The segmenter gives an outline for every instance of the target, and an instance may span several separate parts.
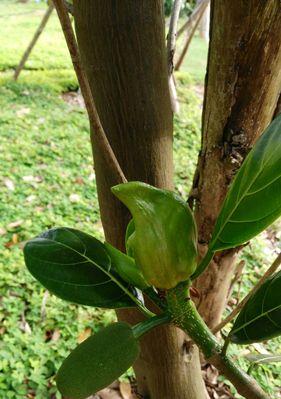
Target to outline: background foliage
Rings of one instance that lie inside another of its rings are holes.
[[[55,226],[67,226],[76,228],[102,238],[89,138],[87,118],[77,96],[77,84],[55,14],[51,19],[18,82],[14,83],[11,78],[12,71],[32,36],[45,10],[44,3],[38,4],[32,1],[26,4],[20,4],[10,0],[0,0],[0,107],[1,111],[0,128],[0,186],[0,398],[60,398],[54,384],[54,374],[67,353],[91,333],[115,320],[114,313],[68,304],[52,295],[47,295],[44,289],[30,275],[24,267],[22,249],[24,242],[42,231]],[[202,104],[202,91],[207,45],[196,36],[182,72],[177,75],[181,112],[175,119],[175,183],[178,192],[186,196],[189,190],[200,143],[200,115]],[[242,254],[241,260],[247,262],[241,282],[236,284],[230,300],[228,310],[252,287],[274,256],[273,250],[279,238],[276,225],[253,242]],[[264,364],[253,370],[253,374],[266,390],[274,389],[274,398],[281,383],[278,364]],[[246,370],[250,363],[243,356],[250,352],[265,352],[280,353],[280,339],[275,339],[267,344],[252,346],[248,349],[231,346],[230,350]]]
[[[187,0],[183,1],[182,11],[182,15],[189,15],[192,11],[194,8],[196,4],[196,0]],[[165,0],[164,3],[165,13],[168,17],[171,13],[173,4],[173,0]]]

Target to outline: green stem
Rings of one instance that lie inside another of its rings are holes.
[[[195,306],[189,297],[188,286],[185,284],[181,284],[169,291],[167,297],[168,306],[173,323],[186,332],[189,336],[198,346],[202,351],[206,359],[212,364],[233,383],[239,393],[247,399],[268,399],[268,395],[263,391],[256,381],[235,365],[231,358],[223,353],[222,347],[205,323],[199,314]]]
[[[138,339],[143,335],[150,331],[152,329],[158,326],[169,323],[171,321],[171,317],[170,314],[165,313],[161,313],[163,314],[158,315],[139,323],[133,327],[133,333],[136,339]]]
[[[214,255],[214,252],[209,249],[211,248],[209,248],[206,254],[200,263],[196,270],[191,277],[192,281],[193,280],[199,276],[199,275],[203,273],[206,268],[207,268],[211,261]]]

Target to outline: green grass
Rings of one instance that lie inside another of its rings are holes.
[[[0,0],[0,33],[1,37],[0,48],[0,105],[1,112],[0,125],[0,185],[0,393],[0,398],[34,398],[38,399],[59,398],[54,382],[54,375],[61,361],[82,337],[115,319],[114,313],[68,304],[52,295],[46,296],[45,291],[27,272],[23,262],[22,249],[24,242],[42,231],[55,226],[68,226],[78,228],[99,238],[103,236],[100,220],[90,146],[88,121],[84,110],[63,100],[61,93],[77,89],[77,84],[55,14],[43,34],[18,82],[12,82],[12,72],[42,16],[44,5],[30,1],[26,6],[10,0]],[[185,63],[189,74],[184,71],[178,75],[181,112],[175,119],[175,181],[177,190],[186,197],[190,188],[200,142],[200,124],[201,100],[195,93],[194,86],[202,83],[206,54],[205,44],[196,37]],[[245,271],[240,295],[244,295],[257,280],[274,255],[265,235],[261,235],[242,255],[248,265]],[[281,385],[281,379],[276,365],[267,365],[254,371],[255,378],[271,393]],[[250,364],[241,357],[246,348],[232,345],[229,349],[245,369]],[[276,339],[264,345],[265,349],[277,353],[280,340]],[[1,18],[2,15],[19,14],[18,16]],[[237,285],[232,296],[238,297]]]
[[[0,173],[1,191],[0,283],[1,299],[0,321],[1,325],[0,352],[0,397],[11,398],[27,397],[28,392],[36,392],[36,398],[46,398],[54,389],[53,375],[59,364],[70,348],[74,347],[80,334],[88,328],[94,331],[100,326],[114,319],[113,313],[71,305],[51,296],[46,301],[46,317],[42,318],[41,314],[44,291],[27,272],[23,264],[22,245],[28,239],[53,226],[73,226],[102,238],[100,226],[97,199],[89,140],[88,123],[84,112],[65,103],[50,84],[50,89],[35,84],[7,82],[0,89],[1,120],[0,125],[1,135],[0,152],[3,156]],[[53,333],[61,335],[58,340],[52,341]],[[18,227],[12,227],[14,222],[18,223]],[[24,319],[28,323],[28,327],[24,326]]]

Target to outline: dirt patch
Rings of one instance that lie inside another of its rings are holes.
[[[85,105],[82,94],[81,94],[80,90],[77,92],[68,92],[64,93],[61,95],[62,99],[70,105],[76,107],[85,108]]]

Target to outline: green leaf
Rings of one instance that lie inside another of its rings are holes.
[[[134,258],[133,244],[132,246],[135,234],[135,224],[133,219],[131,219],[127,226],[125,237],[125,241],[126,249],[127,254],[133,258]]]
[[[49,230],[27,243],[24,249],[24,256],[27,267],[30,272],[41,284],[60,298],[73,302],[84,305],[107,308],[119,308],[135,306],[133,294],[129,291],[128,284],[124,282],[113,273],[110,259],[103,244],[89,235],[73,229],[67,228],[57,228]]]
[[[262,231],[280,216],[281,212],[281,116],[279,116],[271,124],[257,142],[246,158],[235,178],[228,193],[217,221],[209,248],[212,252],[238,246],[246,242],[251,239]]]
[[[139,348],[138,341],[135,339],[132,328],[126,323],[114,323],[89,338],[81,344],[66,358],[58,372],[57,377],[57,386],[62,395],[70,399],[83,399],[106,387],[123,374],[134,362],[138,356],[139,352]]]
[[[281,355],[267,354],[249,354],[245,356],[246,359],[254,364],[261,364],[276,363],[281,362]]]
[[[247,344],[270,339],[281,334],[281,271],[266,280],[262,286],[257,291],[249,300],[245,305],[238,316],[230,333],[230,338],[232,342],[239,344]]]
[[[116,270],[123,280],[136,287],[141,289],[145,289],[149,286],[145,280],[142,273],[140,269],[136,264],[134,259],[127,255],[123,253],[108,243],[105,242],[105,247],[111,259],[112,266],[114,270]]]

